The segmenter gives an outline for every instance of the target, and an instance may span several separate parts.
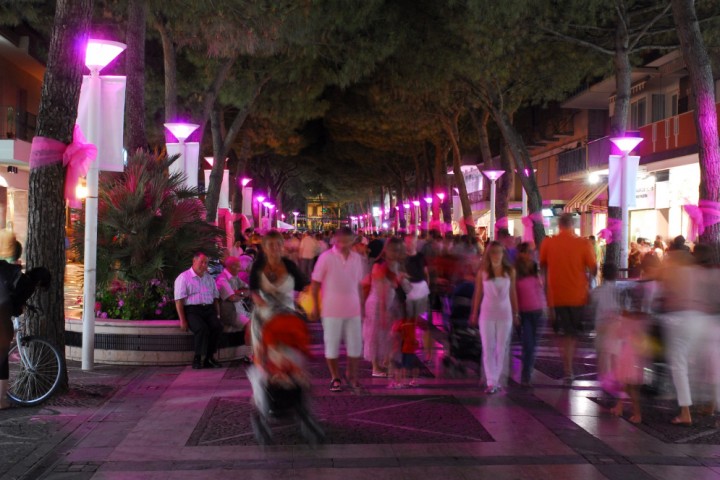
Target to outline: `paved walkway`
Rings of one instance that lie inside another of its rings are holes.
[[[295,425],[278,425],[274,430],[277,446],[263,448],[256,445],[249,423],[251,390],[242,365],[230,363],[221,369],[195,371],[186,367],[141,368],[125,367],[99,367],[93,372],[81,372],[76,364],[70,366],[71,392],[40,408],[0,411],[0,478],[97,479],[313,478],[374,479],[492,478],[497,479],[720,479],[720,444],[716,430],[706,425],[687,429],[665,425],[673,413],[672,402],[657,401],[648,407],[647,423],[639,427],[605,414],[595,380],[578,381],[573,389],[562,388],[552,346],[543,347],[533,390],[520,389],[513,379],[503,393],[489,397],[481,393],[476,373],[466,378],[450,378],[439,360],[423,373],[420,389],[387,390],[387,379],[366,379],[366,394],[329,393],[323,363],[315,361],[314,410],[328,434],[328,444],[314,449],[304,444]],[[589,351],[583,351],[577,368],[593,379],[593,361]]]

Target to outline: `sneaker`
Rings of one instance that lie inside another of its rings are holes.
[[[201,360],[201,357],[197,356],[193,358],[192,368],[195,369],[201,369],[203,368]]]
[[[221,368],[222,366],[216,359],[212,357],[208,357],[203,364],[204,368]]]

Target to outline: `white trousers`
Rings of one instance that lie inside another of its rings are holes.
[[[692,406],[690,383],[689,364],[692,357],[708,361],[717,361],[717,355],[713,355],[708,358],[702,359],[698,358],[698,353],[702,358],[701,352],[705,351],[705,341],[713,336],[708,334],[715,331],[712,324],[712,317],[697,311],[683,311],[679,312],[672,312],[664,315],[664,322],[666,327],[667,359],[671,369],[673,382],[675,387],[679,406],[683,407]],[[717,366],[711,364],[710,371],[718,372]]]
[[[479,324],[483,354],[483,366],[488,387],[494,387],[499,385],[507,355],[508,346],[512,329],[512,320],[507,320],[485,319],[481,318]]]

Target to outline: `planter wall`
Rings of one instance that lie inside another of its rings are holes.
[[[128,320],[96,319],[95,328],[95,362],[103,364],[150,365],[174,365],[191,364],[194,355],[193,333],[180,331],[178,320]],[[244,344],[244,334],[240,332],[222,333],[219,349],[216,356],[220,362],[239,359],[249,354],[249,349]],[[81,361],[82,331],[82,319],[65,319],[66,358],[70,360]]]

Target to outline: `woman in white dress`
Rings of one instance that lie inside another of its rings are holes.
[[[489,246],[483,259],[482,266],[476,277],[473,305],[470,321],[471,325],[479,325],[483,352],[483,364],[487,385],[486,393],[493,394],[500,389],[500,379],[507,354],[513,322],[518,322],[518,308],[515,284],[516,280],[515,272],[509,261],[504,246],[494,240]]]

